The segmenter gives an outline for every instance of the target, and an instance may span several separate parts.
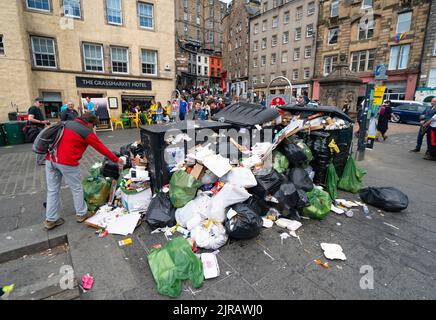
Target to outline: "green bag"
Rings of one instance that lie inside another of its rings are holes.
[[[300,139],[296,141],[296,145],[300,147],[302,149],[306,156],[308,160],[307,160],[306,164],[309,165],[309,164],[314,158],[314,157],[311,150],[303,140]]]
[[[351,155],[350,155],[348,159],[342,176],[339,182],[338,187],[343,190],[354,193],[358,193],[362,188],[362,184],[363,178],[366,173],[364,169],[357,167],[355,161]]]
[[[107,203],[111,187],[112,179],[108,178],[88,176],[84,179],[82,184],[84,193],[84,198],[88,206],[88,209],[93,212],[97,210],[101,206]]]
[[[303,215],[315,219],[322,220],[330,213],[332,201],[330,197],[329,193],[326,192],[317,188],[315,188],[306,194],[308,198],[311,206],[303,208]]]
[[[283,154],[278,151],[274,150],[276,151],[273,151],[273,168],[279,173],[283,174],[289,167],[289,160]]]
[[[201,260],[193,253],[190,245],[187,240],[181,237],[177,237],[170,241],[163,247],[158,249],[152,248],[148,256],[148,262],[155,281],[157,285],[157,289],[160,294],[172,297],[177,297],[180,295],[182,288],[182,280],[190,279],[191,283],[194,288],[200,288],[204,280],[203,267]]]
[[[97,177],[101,176],[102,168],[102,163],[98,162],[97,162],[90,168],[89,172],[91,177]]]
[[[177,170],[172,176],[170,182],[170,188],[169,193],[171,202],[175,208],[179,208],[183,207],[190,201],[195,198],[198,189],[201,185],[201,182],[197,180],[191,175],[182,170]]]
[[[328,167],[327,172],[326,189],[330,196],[333,200],[337,198],[337,189],[339,178],[336,172],[336,168],[331,161]]]

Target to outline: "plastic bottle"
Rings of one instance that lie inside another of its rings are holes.
[[[363,207],[364,214],[367,215],[369,214],[369,210],[367,206],[365,204]]]

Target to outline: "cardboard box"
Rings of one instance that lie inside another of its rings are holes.
[[[202,175],[203,175],[205,171],[205,167],[202,165],[197,163],[193,168],[190,174],[196,179],[199,180]]]

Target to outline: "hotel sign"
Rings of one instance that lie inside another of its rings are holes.
[[[119,79],[101,78],[80,77],[76,77],[76,86],[79,88],[99,88],[114,89],[137,90],[152,90],[152,85],[151,81],[126,80]]]

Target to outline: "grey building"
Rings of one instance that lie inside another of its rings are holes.
[[[421,63],[420,77],[418,83],[418,87],[415,94],[415,99],[419,101],[430,102],[433,97],[436,97],[436,0],[431,0],[431,7],[429,11],[429,16],[427,21],[423,52]]]
[[[311,92],[311,82],[314,72],[314,64],[317,22],[318,16],[318,0],[263,0],[260,13],[250,19],[250,66],[249,71],[250,77],[249,86],[259,97],[264,95],[271,80],[278,76],[284,76],[290,80],[292,84],[294,96],[305,93],[310,96]],[[274,82],[271,93],[285,93],[287,82]]]

